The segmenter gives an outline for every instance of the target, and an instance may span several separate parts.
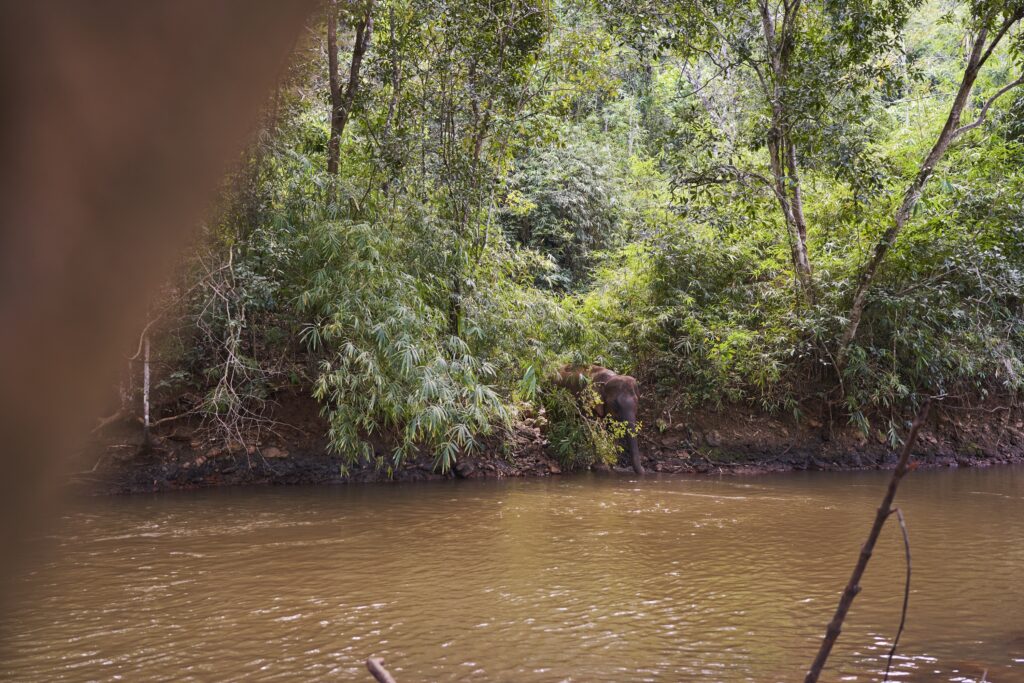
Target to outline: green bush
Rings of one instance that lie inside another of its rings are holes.
[[[555,456],[563,468],[570,470],[586,469],[597,463],[616,465],[620,451],[619,440],[623,435],[621,428],[592,416],[591,409],[600,400],[594,391],[585,392],[581,401],[569,391],[558,387],[545,388],[541,400],[548,421],[547,438]]]

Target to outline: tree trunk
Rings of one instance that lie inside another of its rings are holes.
[[[783,146],[792,151],[792,145],[781,132],[779,126],[774,126],[770,132],[768,145],[775,192],[789,233],[792,261],[803,299],[810,304],[814,302],[812,271],[806,243],[806,220],[804,216],[798,179],[787,173],[784,158],[791,152],[794,156],[791,174],[796,172],[795,151],[784,153]]]
[[[338,71],[337,36],[337,15],[338,9],[336,0],[331,0],[327,9],[327,47],[329,67],[329,84],[331,104],[331,134],[328,145],[328,160],[327,169],[329,173],[334,174],[338,173],[340,142],[340,132],[336,130],[336,113],[341,105],[340,77]]]
[[[1013,24],[1021,19],[1024,9],[1005,19],[990,44],[986,47],[988,33],[986,29],[980,30],[969,54],[963,77],[944,126],[931,150],[922,163],[914,179],[906,190],[903,200],[894,215],[892,223],[885,231],[876,245],[871,257],[862,269],[847,318],[848,322],[840,341],[837,357],[837,365],[841,372],[845,364],[849,347],[859,328],[867,301],[867,295],[883,260],[910,218],[930,177],[955,138],[978,123],[981,119],[970,126],[960,127],[961,118],[980,70],[999,42]],[[983,116],[993,100],[989,100],[982,112]],[[997,95],[1007,91],[1003,89]]]
[[[394,6],[389,8],[388,30],[391,55],[391,71],[390,75],[392,91],[389,103],[383,137],[385,141],[389,140],[392,127],[401,91],[401,67],[395,33],[395,21]]]
[[[792,41],[792,34],[800,4],[798,0],[791,5],[786,5],[781,31],[777,33],[768,4],[763,1],[759,3],[763,34],[771,75],[771,81],[761,79],[771,103],[771,124],[767,143],[774,188],[786,225],[791,245],[791,256],[801,295],[805,302],[813,303],[815,299],[812,272],[807,246],[807,224],[803,209],[803,202],[795,148],[788,130],[788,119],[783,96],[783,85],[787,80]]]
[[[340,153],[340,142],[351,113],[360,82],[359,77],[362,63],[372,35],[374,1],[367,2],[364,16],[355,25],[355,36],[347,86],[342,91],[338,69],[337,40],[337,0],[332,0],[327,19],[329,74],[331,101],[331,135],[328,146],[328,173],[337,175],[339,169]]]
[[[147,450],[151,447],[150,418],[150,344],[148,332],[144,340],[143,375],[143,447]]]
[[[456,337],[460,336],[462,327],[463,300],[462,283],[463,275],[461,265],[456,265],[456,269],[452,281],[452,290],[450,294],[449,329],[450,336]]]

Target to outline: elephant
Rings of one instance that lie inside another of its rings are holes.
[[[559,369],[556,384],[570,390],[577,395],[589,385],[596,391],[601,401],[593,410],[598,417],[608,416],[627,424],[627,432],[622,441],[623,450],[630,454],[633,469],[638,474],[644,474],[636,437],[636,423],[639,400],[638,393],[638,382],[634,377],[618,374],[613,371],[599,365],[574,366],[568,365]]]

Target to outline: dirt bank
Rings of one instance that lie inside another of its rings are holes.
[[[807,417],[799,421],[760,413],[745,407],[732,406],[718,411],[697,411],[682,415],[671,424],[662,416],[650,416],[642,441],[649,466],[656,471],[709,473],[755,473],[800,470],[840,470],[879,469],[894,466],[900,443],[892,444],[888,433],[875,428],[866,436],[857,428],[820,417]],[[1014,406],[991,406],[971,407],[940,406],[933,409],[928,423],[922,430],[913,452],[914,461],[918,467],[973,467],[1024,462],[1024,412]],[[902,424],[896,431],[899,437],[906,433]],[[888,420],[876,419],[875,424],[887,424]]]
[[[513,434],[494,438],[484,455],[463,457],[453,472],[443,475],[435,471],[433,458],[410,459],[389,473],[386,446],[379,444],[384,469],[368,462],[353,466],[327,450],[327,427],[313,399],[291,392],[276,396],[274,426],[247,447],[210,441],[201,422],[186,419],[164,424],[155,430],[152,449],[142,448],[142,430],[136,422],[114,423],[92,437],[76,458],[68,476],[74,488],[101,494],[161,491],[247,484],[297,484],[519,477],[560,475],[562,469],[548,452],[542,432],[529,419],[515,427]],[[746,474],[795,470],[846,470],[883,468],[895,464],[895,451],[886,434],[875,431],[868,438],[851,426],[808,416],[800,421],[759,413],[741,405],[715,410],[704,410],[672,415],[654,410],[645,411],[641,444],[646,469],[659,473]],[[915,461],[922,467],[973,467],[1024,461],[1024,411],[1010,406],[991,405],[971,408],[944,406],[935,411],[915,450]]]

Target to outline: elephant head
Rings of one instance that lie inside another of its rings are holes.
[[[597,393],[601,400],[594,411],[599,417],[608,416],[626,424],[626,433],[622,440],[622,448],[629,454],[633,469],[638,474],[644,473],[637,442],[637,416],[639,400],[637,380],[631,376],[618,374],[606,368],[594,365],[580,367],[576,366],[566,366],[559,370],[558,384],[578,393],[589,384]]]

